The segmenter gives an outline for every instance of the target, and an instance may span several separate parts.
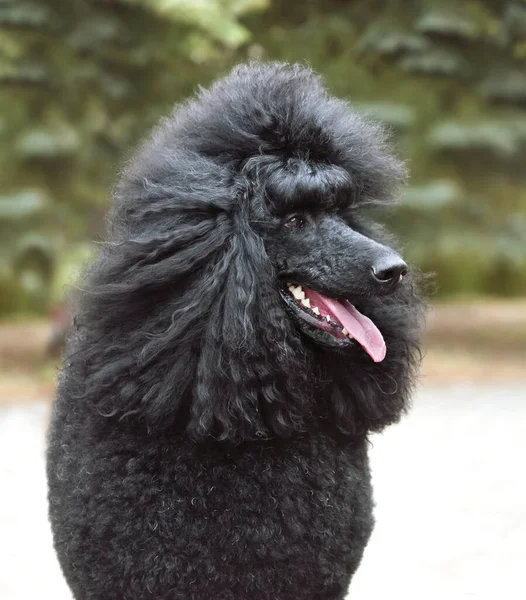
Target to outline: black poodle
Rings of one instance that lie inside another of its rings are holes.
[[[368,435],[397,421],[406,408],[418,359],[418,333],[421,310],[415,280],[383,231],[364,216],[367,207],[391,201],[405,175],[403,165],[390,155],[381,130],[349,110],[345,102],[329,97],[320,80],[306,67],[270,63],[241,66],[167,117],[128,164],[115,191],[108,238],[80,291],[49,435],[48,466],[50,514],[56,550],[67,581],[77,600],[314,600],[343,599],[373,528],[371,487],[367,453]]]

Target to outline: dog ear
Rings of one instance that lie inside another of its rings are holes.
[[[61,388],[63,393],[88,400],[103,416],[143,421],[150,430],[173,426],[186,427],[194,437],[212,436],[235,440],[282,435],[300,429],[309,404],[302,374],[305,369],[304,350],[283,311],[273,270],[260,237],[249,227],[247,215],[242,214],[243,201],[234,185],[218,185],[226,181],[209,166],[199,169],[194,168],[162,187],[153,180],[127,181],[117,189],[110,239],[87,274],[76,311],[76,330],[69,345],[69,357]]]
[[[201,344],[189,428],[192,433],[198,437],[211,432],[222,439],[232,438],[247,439],[277,435],[284,436],[300,428],[308,404],[308,395],[298,379],[305,369],[305,358],[297,335],[293,332],[281,306],[274,272],[260,237],[251,230],[244,216],[238,220],[236,233],[229,240],[225,254],[228,266],[208,319],[208,324]]]

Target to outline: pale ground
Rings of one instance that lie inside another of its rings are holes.
[[[375,437],[371,452],[377,508],[377,525],[360,569],[353,582],[349,598],[353,600],[375,600],[383,598],[410,600],[485,600],[526,598],[524,571],[526,558],[526,385],[521,383],[476,386],[457,383],[453,386],[427,387],[418,393],[413,411],[402,423]],[[71,600],[53,554],[46,516],[44,465],[44,437],[49,405],[44,401],[9,404],[5,398],[0,411],[0,599],[5,600]]]

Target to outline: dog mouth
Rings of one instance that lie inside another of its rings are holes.
[[[347,300],[339,300],[325,296],[311,289],[304,286],[288,283],[281,291],[281,295],[289,307],[304,321],[309,325],[323,331],[343,345],[354,342],[358,343],[374,362],[381,362],[386,356],[386,346],[383,336],[371,319],[364,315],[352,304]]]

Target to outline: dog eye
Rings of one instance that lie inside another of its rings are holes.
[[[307,213],[301,214],[303,213],[297,213],[287,217],[284,224],[285,228],[296,229],[300,229],[306,227],[311,224],[312,218]]]

